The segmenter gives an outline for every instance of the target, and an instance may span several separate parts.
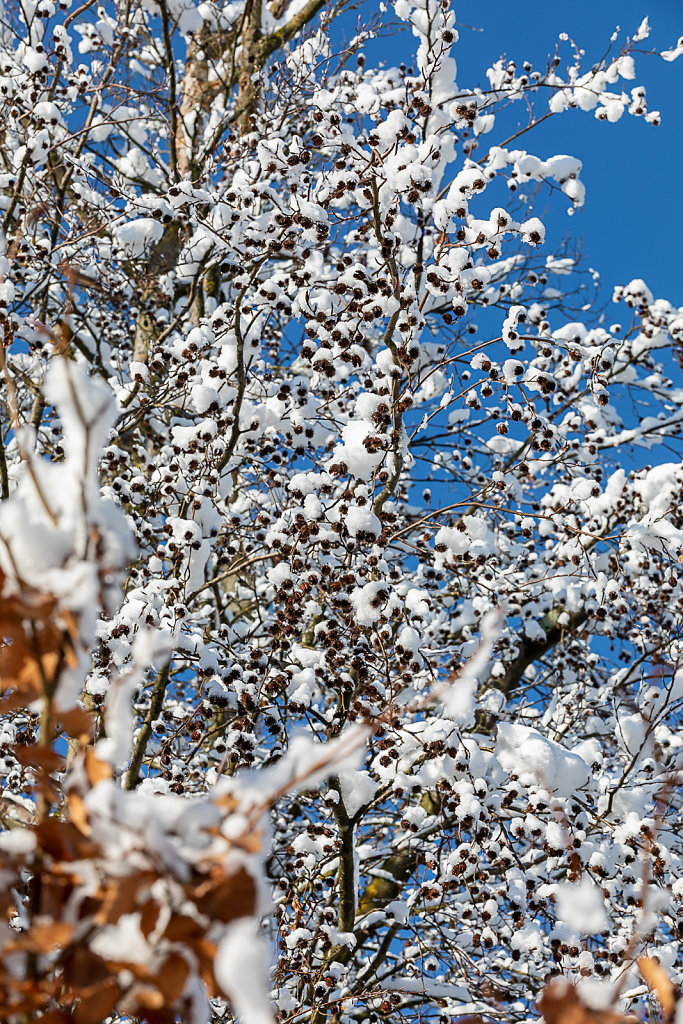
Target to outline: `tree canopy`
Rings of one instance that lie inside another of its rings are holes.
[[[677,447],[683,415],[683,312],[641,280],[622,283],[607,306],[576,245],[551,237],[540,214],[551,189],[571,212],[587,203],[579,156],[535,152],[534,127],[575,109],[608,122],[635,116],[644,135],[660,123],[638,81],[636,61],[677,58],[683,39],[661,54],[649,48],[647,19],[590,66],[567,41],[540,68],[500,59],[470,88],[457,81],[457,24],[448,0],[400,0],[374,7],[322,1],[26,0],[6,7],[0,43],[0,491],[0,1006],[8,1024],[122,1021],[265,1024],[534,1019],[539,1004],[547,1024],[616,1024],[642,1017],[674,1024],[683,922],[682,746],[683,466]],[[393,64],[391,39],[412,45],[412,63]]]

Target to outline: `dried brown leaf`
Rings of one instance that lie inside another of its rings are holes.
[[[35,744],[29,745],[14,745],[13,753],[18,762],[26,767],[38,768],[48,772],[59,772],[64,770],[65,764],[64,757],[48,746]]]
[[[65,963],[65,976],[74,993],[77,989],[82,992],[89,991],[96,986],[104,984],[112,978],[112,972],[106,961],[91,950],[89,946],[84,943],[79,943],[70,948],[68,959]]]
[[[651,957],[641,957],[638,961],[638,967],[643,978],[647,984],[654,992],[667,1019],[671,1020],[673,1018],[676,1002],[674,986],[670,978],[657,960]]]
[[[140,984],[135,986],[126,1001],[125,1008],[127,1013],[136,1016],[142,1016],[146,1010],[161,1010],[164,1006],[164,997],[162,993],[152,985]]]
[[[91,735],[94,724],[94,714],[79,707],[75,707],[59,713],[58,718],[64,730],[69,736],[87,739]]]
[[[99,854],[98,847],[82,834],[74,824],[51,817],[43,820],[36,827],[36,832],[39,844],[43,852],[47,853],[57,862],[68,862],[86,859],[91,859]]]
[[[196,920],[186,915],[176,914],[170,920],[164,932],[164,937],[171,942],[186,944],[192,944],[204,934],[205,928]]]
[[[27,825],[33,824],[35,820],[35,811],[21,803],[13,794],[0,796],[0,813],[8,820]]]
[[[164,997],[166,1005],[170,1005],[182,996],[189,973],[189,966],[186,960],[178,953],[172,953],[165,961],[154,980]]]
[[[71,1019],[77,1024],[98,1024],[112,1014],[120,995],[119,985],[112,979],[108,979],[102,983],[80,992],[78,1001]]]
[[[239,918],[255,914],[257,893],[254,877],[242,866],[233,874],[212,877],[198,885],[193,894],[194,901],[200,912],[213,919],[226,923]]]
[[[88,813],[83,800],[77,792],[71,791],[68,795],[69,818],[71,823],[75,825],[83,835],[88,836],[91,834],[91,830],[88,819]]]
[[[146,939],[149,936],[156,926],[161,910],[160,904],[155,899],[149,899],[144,905],[141,911],[140,924],[140,931]]]
[[[56,678],[63,666],[76,664],[72,640],[76,635],[76,623],[70,615],[67,622],[58,622],[55,613],[57,601],[49,595],[30,591],[0,597],[0,637],[4,642],[0,648],[0,693],[9,694],[1,705],[3,712],[25,705],[53,690]],[[0,594],[5,589],[6,577],[0,572]]]
[[[7,945],[6,949],[21,950],[43,954],[62,948],[68,944],[73,934],[73,926],[66,923],[55,921],[34,924],[28,932],[24,933]]]
[[[89,748],[85,751],[84,764],[86,776],[92,788],[98,783],[112,777],[112,768],[108,763],[98,759],[93,749]]]
[[[152,886],[159,876],[153,871],[147,870],[126,876],[125,880],[118,878],[113,878],[103,891],[101,905],[94,919],[98,925],[116,923],[122,915],[135,912],[144,898],[140,896],[140,891]]]
[[[538,1005],[546,1024],[636,1024],[636,1017],[609,1010],[594,1010],[583,1003],[575,986],[563,978],[555,978],[545,988],[539,1000]]]
[[[224,994],[217,984],[214,976],[213,969],[217,948],[214,943],[200,935],[194,942],[188,942],[192,949],[199,965],[200,974],[205,984],[210,995],[215,996],[223,996]]]
[[[544,989],[538,1004],[546,1024],[588,1024],[589,1019],[574,986],[562,979],[554,979]]]

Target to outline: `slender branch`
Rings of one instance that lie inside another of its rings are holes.
[[[154,721],[158,719],[163,709],[164,699],[169,680],[170,668],[170,661],[158,672],[154,683],[149,708],[136,739],[130,766],[126,776],[124,788],[129,791],[136,788],[140,780],[140,770],[144,759],[147,746],[152,735]]]
[[[237,340],[236,353],[236,370],[238,390],[233,407],[233,421],[231,433],[226,450],[218,463],[218,471],[222,472],[230,461],[236,447],[240,432],[240,414],[246,388],[246,372],[244,362],[244,337],[241,322],[241,303],[253,278],[253,274],[248,284],[243,288],[238,297],[235,305],[234,322],[234,329]],[[260,266],[260,263],[253,273],[255,274]]]
[[[524,640],[517,656],[508,666],[504,676],[499,679],[491,679],[490,685],[506,694],[511,693],[519,684],[527,668],[534,662],[540,659],[559,642],[566,634],[574,631],[586,621],[589,616],[588,611],[584,609],[574,612],[566,612],[570,621],[564,625],[559,624],[559,619],[566,611],[561,605],[549,611],[539,622],[546,635],[543,640]]]
[[[9,496],[9,488],[8,473],[4,440],[2,433],[0,429],[0,490],[2,500],[6,500]]]
[[[169,105],[170,128],[169,147],[170,163],[173,181],[178,179],[178,156],[177,149],[178,127],[177,89],[175,65],[170,28],[170,22],[168,8],[165,0],[161,0],[159,5],[161,13],[162,29],[168,75],[169,89],[168,101]]]
[[[338,779],[333,779],[330,785],[338,794],[338,800],[334,805],[334,814],[339,832],[341,844],[338,873],[339,907],[338,922],[339,930],[347,933],[353,931],[356,911],[354,869],[354,842],[355,822],[348,814],[343,801],[341,787]]]

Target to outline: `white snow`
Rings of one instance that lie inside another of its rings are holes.
[[[272,1024],[273,1012],[269,996],[270,988],[269,972],[270,952],[266,943],[259,933],[257,923],[251,919],[245,918],[232,923],[219,943],[214,962],[214,971],[217,982],[229,998],[242,1024]]]
[[[557,888],[557,910],[558,920],[564,923],[572,930],[581,934],[590,935],[602,932],[608,926],[608,920],[603,898],[597,886],[586,877],[579,882],[559,884]]]
[[[579,755],[566,749],[558,743],[544,736],[535,729],[516,723],[504,722],[499,724],[495,752],[498,762],[507,773],[519,775],[523,782],[540,784],[560,796],[567,796],[586,785],[591,775],[588,765]]]
[[[160,240],[163,234],[163,226],[159,221],[148,217],[142,217],[118,225],[115,230],[115,236],[118,242],[127,249],[132,256],[142,255],[149,247]]]

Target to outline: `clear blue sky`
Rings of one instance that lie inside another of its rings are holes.
[[[683,56],[674,62],[636,54],[636,80],[625,83],[629,89],[636,84],[646,86],[649,108],[662,111],[662,125],[653,127],[626,113],[617,124],[596,121],[592,112],[570,111],[547,122],[515,143],[542,157],[567,152],[583,160],[582,179],[587,188],[586,205],[580,214],[568,218],[566,197],[554,193],[536,205],[548,228],[547,250],[568,233],[583,240],[583,251],[588,263],[599,271],[607,295],[615,284],[643,277],[655,295],[683,306],[683,265],[679,236],[683,221]],[[621,26],[620,41],[633,34],[647,14],[653,32],[639,47],[660,50],[674,46],[683,32],[683,0],[517,0],[455,0],[454,7],[461,39],[452,52],[458,63],[458,86],[486,85],[485,69],[503,54],[520,65],[526,59],[541,71],[563,31],[585,52],[584,65],[586,69],[606,51],[612,31]],[[392,64],[412,52],[408,36],[392,39],[380,43],[381,57]],[[516,103],[513,116],[526,124],[524,105]],[[621,45],[618,40],[613,49],[615,57]],[[539,111],[546,100],[538,96]]]
[[[636,55],[636,80],[626,85],[644,84],[650,108],[662,111],[662,124],[656,128],[626,114],[615,124],[597,121],[590,112],[572,111],[548,121],[518,143],[543,157],[556,152],[572,153],[584,161],[582,178],[587,187],[586,205],[579,215],[569,219],[563,214],[563,196],[549,200],[558,214],[548,221],[549,228],[562,234],[569,230],[583,239],[586,259],[600,271],[605,288],[641,276],[656,295],[683,306],[683,261],[678,233],[683,225],[683,57],[672,63],[653,56]],[[647,14],[653,32],[639,47],[662,49],[674,46],[683,32],[683,0],[572,0],[568,2],[525,0],[519,2],[463,0],[454,6],[461,38],[456,50],[461,86],[483,75],[485,68],[502,53],[519,64],[526,58],[541,70],[560,33],[565,31],[586,53],[586,64],[601,56],[617,24],[622,28],[620,39],[632,35]],[[516,117],[524,117],[520,104]]]
[[[551,120],[518,142],[541,156],[570,152],[584,161],[583,179],[588,191],[585,208],[579,216],[565,217],[563,197],[551,197],[550,204],[558,212],[547,224],[553,232],[569,230],[583,239],[585,257],[600,271],[603,284],[607,289],[618,283],[643,277],[655,295],[683,306],[683,262],[679,232],[683,223],[683,56],[672,63],[655,56],[636,56],[636,80],[628,85],[645,85],[650,110],[659,110],[664,117],[657,129],[628,114],[615,124],[596,121],[593,115],[574,110]],[[640,47],[663,49],[674,46],[683,32],[683,1],[679,0],[575,0],[565,3],[554,0],[523,0],[519,2],[463,0],[455,6],[461,37],[457,50],[460,86],[477,77],[502,53],[518,62],[527,59],[541,70],[560,33],[564,32],[586,51],[587,65],[602,54],[616,25],[621,26],[623,38],[633,35],[647,14],[652,32]],[[464,26],[482,29],[479,33]]]

